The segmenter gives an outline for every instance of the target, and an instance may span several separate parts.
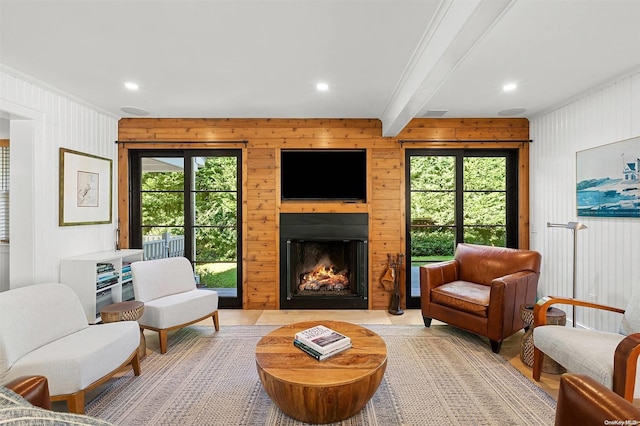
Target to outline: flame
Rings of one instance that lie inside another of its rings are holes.
[[[299,285],[300,290],[342,290],[349,287],[348,271],[344,270],[339,272],[338,273],[333,265],[329,266],[322,264],[318,264],[312,271],[302,274],[300,286]]]

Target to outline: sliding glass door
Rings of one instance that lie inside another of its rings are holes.
[[[242,307],[241,268],[241,204],[241,150],[169,150],[157,151],[131,150],[130,164],[131,170],[131,192],[130,233],[131,247],[144,248],[145,259],[179,256],[185,256],[192,262],[196,279],[200,287],[214,289],[220,294],[220,307]]]
[[[420,307],[419,266],[428,263],[452,259],[458,242],[497,246],[516,247],[518,239],[517,182],[517,150],[406,150],[407,214],[407,251],[409,258],[407,265],[407,307]]]

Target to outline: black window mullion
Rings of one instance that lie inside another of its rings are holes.
[[[464,242],[464,163],[464,151],[459,151],[455,153],[456,160],[455,165],[456,169],[455,194],[456,205],[455,214],[456,236],[456,245],[461,242]]]
[[[518,247],[519,238],[518,217],[518,187],[519,183],[518,174],[518,155],[517,151],[513,150],[506,155],[507,160],[506,164],[507,170],[506,193],[507,212],[506,223],[507,234],[506,239],[507,247]]]
[[[194,243],[193,228],[194,230],[193,194],[192,190],[196,184],[193,181],[193,169],[192,165],[193,161],[193,155],[188,152],[183,152],[184,164],[184,172],[185,176],[184,181],[184,219],[185,223],[184,228],[185,245],[186,257],[190,259],[193,264],[195,262]]]

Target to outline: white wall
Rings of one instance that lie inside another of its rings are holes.
[[[59,167],[59,148],[63,147],[112,159],[114,168],[113,194],[116,195],[116,148],[118,117],[109,114],[7,67],[0,65],[0,113],[10,117],[11,159],[11,242],[10,283],[0,283],[0,291],[33,283],[59,280],[59,264],[61,258],[80,254],[113,249],[115,245],[115,224],[58,227]],[[114,201],[114,222],[117,216]]]
[[[579,220],[590,228],[577,232],[577,298],[625,308],[628,299],[634,290],[640,292],[640,218],[604,218],[576,217],[576,152],[627,139],[640,136],[640,70],[634,74],[591,92],[569,104],[532,120],[530,124],[531,146],[531,248],[541,252],[543,259],[538,296],[552,295],[572,296],[572,264],[573,238],[570,230],[546,227],[547,222],[563,223]],[[621,315],[605,314],[584,308],[577,308],[577,324],[604,330],[617,331]],[[570,307],[563,307],[570,321]]]

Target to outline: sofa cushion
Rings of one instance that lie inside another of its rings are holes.
[[[132,265],[132,274],[134,291],[136,300],[145,301],[145,312],[146,310],[146,302],[177,293],[186,292],[196,289],[195,278],[191,264],[188,259],[181,257],[167,258],[135,262]],[[154,283],[154,285],[137,285],[137,282]],[[157,267],[160,263],[163,267]],[[184,278],[189,276],[189,280]]]
[[[0,360],[0,380],[16,361],[26,354],[42,346],[78,331],[89,327],[83,308],[77,296],[72,289],[65,285],[56,283],[49,283],[23,287],[0,293]]]
[[[487,317],[490,297],[490,286],[463,281],[453,281],[453,282],[441,285],[435,288],[431,291],[431,302],[446,306],[481,317]]]
[[[218,296],[217,292],[203,289],[195,289],[190,291],[176,294],[145,302],[144,312],[139,321],[140,324],[156,328],[164,329],[191,322],[195,319],[209,315],[218,307]]]
[[[569,373],[584,374],[589,376],[611,389],[613,388],[613,375],[614,359],[613,355],[617,346],[625,337],[624,335],[608,332],[553,325],[543,325],[535,328],[533,332],[534,345],[543,352],[565,368]],[[636,386],[634,393],[635,398],[640,398],[640,386]],[[636,383],[640,383],[640,368],[638,368],[636,376]]]
[[[25,355],[15,362],[8,375],[0,384],[18,377],[28,375],[41,375],[48,378],[50,394],[57,395],[74,393],[89,386],[94,382],[111,372],[121,365],[139,346],[140,336],[138,323],[134,321],[126,321],[105,324],[93,325],[63,338],[54,341],[45,346],[36,349]]]

